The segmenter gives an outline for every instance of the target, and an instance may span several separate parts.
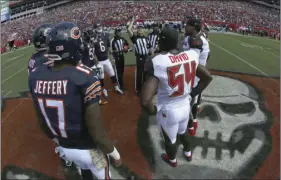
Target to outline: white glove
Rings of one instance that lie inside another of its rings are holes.
[[[103,74],[103,66],[99,64],[95,65],[90,68],[98,74],[96,75],[99,75]]]

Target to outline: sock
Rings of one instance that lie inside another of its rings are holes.
[[[197,119],[193,119],[193,122],[197,122]]]
[[[188,157],[192,156],[191,155],[191,151],[185,151],[184,154]]]
[[[194,129],[194,127],[190,127],[192,128],[188,128],[190,129]]]
[[[172,160],[170,158],[170,162],[174,163],[178,162],[176,160],[176,158]]]

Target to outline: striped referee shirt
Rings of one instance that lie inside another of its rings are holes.
[[[132,36],[131,39],[133,43],[135,50],[136,55],[143,56],[147,56],[149,52],[148,46],[149,48],[149,46],[147,38],[145,36],[141,36],[137,35],[136,36]]]
[[[149,48],[153,48],[153,50],[156,50],[157,46],[158,48],[159,33],[154,31],[152,32],[148,35],[148,40]]]
[[[123,53],[124,45],[128,45],[127,46],[129,45],[127,40],[125,38],[121,37],[114,37],[113,39],[112,37],[111,43],[111,47],[113,51],[113,53],[117,53],[119,54]]]

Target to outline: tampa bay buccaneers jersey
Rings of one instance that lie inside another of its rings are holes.
[[[189,102],[189,95],[192,89],[199,60],[199,55],[197,51],[193,50],[186,51],[182,51],[177,54],[165,53],[167,54],[159,54],[146,62],[145,68],[148,74],[157,78],[159,82],[157,94],[158,98],[158,105],[162,108],[169,109],[174,107],[174,105],[182,105]]]

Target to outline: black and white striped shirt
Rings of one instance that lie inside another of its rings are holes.
[[[111,43],[111,47],[113,51],[113,53],[117,53],[119,54],[123,53],[124,45],[128,46],[129,45],[126,39],[122,37],[114,37],[113,39],[112,37]]]
[[[147,56],[149,52],[148,46],[149,47],[147,39],[145,36],[140,36],[136,35],[138,36],[132,36],[131,39],[134,45],[136,55],[143,56]]]
[[[159,33],[157,32],[151,32],[148,36],[148,38],[149,48],[153,48],[153,50],[157,50],[156,49],[158,46],[159,37]]]

